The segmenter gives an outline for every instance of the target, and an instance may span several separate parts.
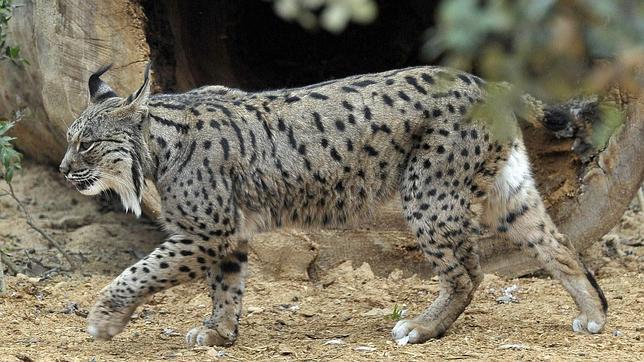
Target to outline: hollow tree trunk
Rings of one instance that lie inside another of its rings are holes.
[[[25,115],[13,134],[17,139],[17,145],[28,157],[56,166],[62,157],[66,144],[65,134],[68,126],[87,103],[86,80],[102,64],[114,63],[114,68],[103,78],[125,95],[138,87],[146,61],[153,55],[157,89],[181,89],[204,82],[247,87],[275,87],[281,77],[271,73],[263,84],[259,78],[264,72],[248,59],[269,59],[248,53],[255,48],[226,40],[249,28],[243,23],[236,29],[230,21],[223,24],[220,13],[236,14],[242,19],[248,13],[279,25],[263,7],[257,13],[247,2],[239,2],[239,8],[222,1],[200,2],[206,6],[213,6],[220,14],[212,23],[205,23],[210,32],[200,33],[197,47],[192,33],[204,30],[190,17],[197,13],[180,7],[193,2],[166,1],[162,2],[137,1],[61,0],[55,3],[44,0],[25,0],[24,5],[15,9],[9,28],[9,39],[22,47],[24,56],[32,64],[19,68],[7,62],[0,63],[0,117],[11,119],[17,110]],[[605,233],[617,222],[641,183],[644,175],[644,124],[642,120],[643,99],[615,99],[627,116],[625,124],[612,137],[607,148],[589,162],[582,162],[571,149],[573,139],[556,139],[544,129],[528,129],[526,138],[539,188],[545,198],[548,209],[554,220],[581,252]],[[415,242],[400,217],[397,203],[379,210],[374,222],[367,221],[355,230],[316,231],[305,234],[294,232],[260,236],[254,242],[256,252],[261,253],[276,239],[320,245],[321,252],[316,262],[322,269],[344,259],[370,262],[375,272],[387,273],[396,267],[411,272],[425,272],[429,270],[415,248]],[[522,257],[513,246],[499,240],[482,240],[480,244],[482,262],[485,270],[515,275],[536,270],[536,265]],[[387,63],[351,63],[355,68],[341,68],[334,74],[327,64],[320,77],[327,77],[399,67],[414,61],[397,56],[386,58]],[[386,31],[386,23],[413,32],[408,17],[400,16],[375,25]],[[144,196],[148,214],[152,216],[159,207],[158,199],[152,191]],[[301,81],[309,82],[316,73],[294,61],[290,70],[302,70]],[[384,41],[373,35],[373,40],[400,44],[416,37],[402,35]],[[359,48],[364,52],[388,51],[392,47],[367,46]],[[358,55],[365,59],[386,59],[377,53]],[[302,44],[324,41],[335,42],[343,40],[331,37]],[[400,53],[412,54],[417,50],[406,46]],[[417,19],[417,28],[427,27],[424,19]],[[333,242],[351,237],[352,243]],[[364,39],[364,35],[349,33],[357,39]],[[426,15],[430,11],[406,12]],[[293,28],[284,28],[292,37]],[[286,59],[280,59],[280,64],[290,64]],[[290,54],[287,48],[277,52]],[[201,51],[201,44],[210,45]]]

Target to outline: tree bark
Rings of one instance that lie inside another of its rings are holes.
[[[17,66],[7,61],[0,63],[0,117],[12,120],[14,112],[22,112],[22,120],[13,130],[17,146],[27,155],[33,159],[55,165],[60,162],[65,151],[67,127],[87,105],[88,99],[87,81],[90,74],[102,65],[114,63],[112,70],[104,77],[114,88],[128,93],[137,89],[141,83],[143,70],[149,58],[149,49],[144,31],[145,17],[138,5],[126,0],[106,1],[64,0],[53,2],[46,0],[26,0],[14,10],[9,24],[8,41],[21,47],[23,57],[29,61],[29,65]]]

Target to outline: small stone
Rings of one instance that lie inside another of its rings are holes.
[[[345,342],[339,339],[332,339],[323,343],[323,345],[341,345]]]
[[[264,310],[264,308],[253,306],[249,306],[247,310],[248,310],[249,313],[262,313]]]
[[[210,357],[214,359],[223,358],[225,355],[225,351],[223,350],[219,351],[212,347],[209,347],[206,352],[206,354]]]
[[[528,346],[527,346],[523,344],[503,344],[498,347],[498,349],[505,350],[521,350],[528,349]]]
[[[291,304],[287,303],[283,303],[278,306],[279,309],[288,311],[295,312],[299,310],[300,309],[299,305],[295,303]]]
[[[312,310],[308,310],[308,309],[306,310],[301,310],[300,313],[302,316],[307,317],[312,317],[318,314]]]
[[[390,309],[380,308],[374,308],[366,312],[362,313],[362,316],[384,316],[391,315],[392,311]]]
[[[42,279],[40,278],[34,277],[30,277],[22,273],[19,273],[15,276],[19,279],[25,281],[27,281],[33,284],[37,283]]]
[[[403,275],[403,274],[402,270],[398,269],[395,269],[389,274],[388,279],[391,281],[398,281],[402,279]]]
[[[81,317],[85,318],[88,316],[89,312],[88,310],[80,308],[77,302],[71,301],[70,301],[62,311],[62,313],[67,314],[74,314]]]
[[[612,334],[612,335],[616,337],[620,337],[624,335],[623,334],[622,332],[618,330],[614,330]]]
[[[503,288],[503,295],[499,297],[496,298],[497,303],[501,304],[518,303],[519,301],[517,297],[512,294],[517,291],[518,291],[519,287],[515,284],[511,286],[506,288]]]
[[[162,332],[163,335],[169,337],[180,336],[180,333],[179,333],[175,330],[171,328],[164,328]]]
[[[283,345],[280,345],[278,349],[280,355],[285,355],[283,356],[295,354],[294,353],[294,351],[287,346]]]
[[[341,263],[341,264],[334,268],[334,272],[340,275],[347,275],[352,273],[353,271],[353,265],[351,260],[348,260]]]
[[[361,277],[362,279],[371,280],[375,278],[375,276],[369,264],[365,262],[359,267],[359,268],[355,270],[357,276]]]
[[[79,311],[79,307],[78,303],[73,301],[69,301],[66,306],[62,311],[62,313],[67,314],[74,314],[78,309]]]

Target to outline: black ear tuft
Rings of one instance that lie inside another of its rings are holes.
[[[132,94],[126,99],[125,104],[129,105],[134,103],[143,104],[146,102],[150,92],[150,73],[152,62],[150,61],[146,66],[144,72],[144,80],[142,85],[136,92]]]
[[[112,63],[101,67],[89,77],[88,85],[90,94],[90,99],[92,103],[99,103],[108,98],[117,97],[117,94],[104,82],[99,78],[112,67]]]

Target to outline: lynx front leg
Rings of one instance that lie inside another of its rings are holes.
[[[219,257],[217,247],[213,248],[204,241],[176,236],[169,239],[147,256],[123,272],[107,286],[102,290],[97,301],[90,311],[87,319],[88,323],[87,332],[98,339],[109,339],[122,331],[136,307],[144,302],[151,295],[175,285],[198,278],[203,277],[212,264],[218,263]]]
[[[226,346],[233,344],[237,337],[239,320],[242,308],[242,298],[244,291],[244,281],[247,271],[247,261],[248,245],[247,240],[239,241],[237,250],[231,254],[224,257],[219,264],[213,266],[208,272],[208,280],[213,306],[212,316],[203,322],[203,326],[196,327],[189,331],[186,337],[186,341],[189,346],[200,345],[211,346],[215,345]]]

